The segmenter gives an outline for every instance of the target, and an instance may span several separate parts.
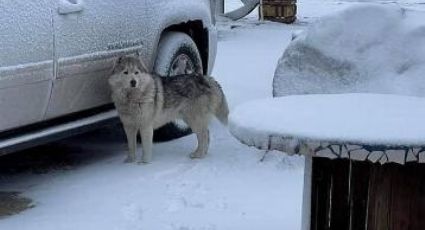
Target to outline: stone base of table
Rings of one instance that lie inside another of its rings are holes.
[[[306,157],[306,176],[303,217],[303,230],[312,229],[316,230],[327,229],[344,230],[348,229],[375,230],[421,230],[425,228],[425,164],[406,163],[406,165],[392,164],[381,165],[368,162],[351,161],[344,159],[330,159],[313,157]]]

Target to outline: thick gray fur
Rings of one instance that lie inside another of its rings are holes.
[[[129,151],[126,162],[134,162],[136,158],[137,136],[139,131],[142,139],[142,147],[143,153],[140,162],[149,163],[152,157],[152,138],[154,129],[162,126],[167,123],[177,119],[181,119],[188,125],[197,136],[198,144],[196,150],[189,156],[193,158],[203,158],[207,153],[209,145],[209,134],[208,125],[212,115],[216,116],[223,124],[227,124],[229,111],[225,96],[220,86],[212,77],[196,75],[181,75],[173,77],[162,77],[149,73],[146,67],[137,57],[126,56],[118,59],[115,65],[112,74],[108,80],[112,90],[112,98],[118,112],[127,136]]]

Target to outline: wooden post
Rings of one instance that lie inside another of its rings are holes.
[[[304,173],[304,183],[302,209],[302,217],[301,230],[310,230],[311,208],[311,203],[312,199],[311,194],[312,194],[311,190],[312,186],[312,160],[313,162],[312,156],[305,156]]]
[[[224,15],[225,5],[225,4],[224,0],[212,0],[213,2],[214,7],[215,5],[215,14],[218,15]]]
[[[313,158],[312,169],[311,202],[311,230],[421,230],[425,229],[425,165],[416,163],[401,165],[391,163],[383,165],[338,159],[334,160],[323,158]],[[306,221],[304,216],[303,222]]]
[[[410,163],[404,166],[400,165],[390,164],[379,167],[373,167],[371,175],[369,208],[368,219],[368,230],[382,230],[386,229],[393,230],[419,230],[425,229],[425,168],[424,164]]]
[[[260,0],[259,11],[260,21],[264,21],[263,6],[263,0]]]

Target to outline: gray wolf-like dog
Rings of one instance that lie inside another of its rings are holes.
[[[125,162],[136,162],[137,135],[140,131],[142,142],[142,156],[139,163],[150,163],[152,156],[152,152],[153,130],[177,119],[182,119],[191,129],[196,135],[198,141],[198,145],[195,151],[189,155],[192,158],[203,158],[207,153],[209,145],[209,135],[208,124],[213,115],[217,117],[223,124],[227,124],[229,111],[225,96],[220,86],[212,77],[193,74],[173,76],[174,77],[161,77],[150,73],[142,61],[136,57],[129,56],[125,56],[118,59],[115,64],[111,75],[109,81],[112,91],[112,98],[124,128],[127,138],[129,151],[128,156]]]

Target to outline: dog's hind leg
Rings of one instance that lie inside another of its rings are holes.
[[[191,129],[196,135],[198,144],[196,150],[192,153],[190,155],[191,158],[203,158],[206,154],[208,150],[209,144],[209,134],[208,125],[210,117],[207,116],[209,115],[198,114],[194,116],[190,116],[190,112],[189,115],[184,116],[183,119],[184,121]]]
[[[147,163],[151,162],[152,156],[153,128],[152,126],[144,126],[140,128],[140,133],[142,141],[142,147],[143,151],[141,161],[138,162],[141,163]]]
[[[196,135],[197,137],[198,145],[196,149],[190,156],[192,158],[204,158],[207,153],[209,146],[209,131],[207,127],[192,128],[193,131]]]
[[[123,162],[127,163],[134,162],[136,159],[137,138],[137,133],[138,129],[134,126],[128,125],[129,126],[124,125],[124,129],[127,137],[128,147],[129,148],[128,155],[125,161]]]

